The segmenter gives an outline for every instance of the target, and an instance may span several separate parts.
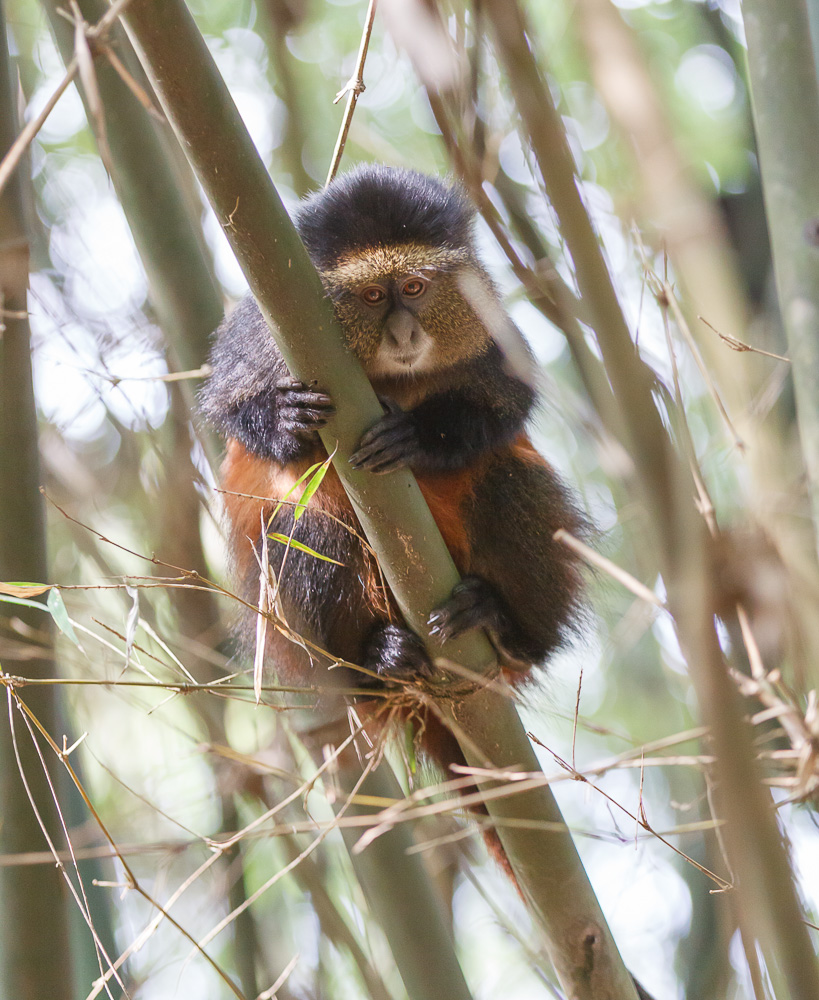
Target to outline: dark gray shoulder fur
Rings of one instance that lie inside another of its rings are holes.
[[[285,364],[254,298],[248,293],[218,328],[210,359],[212,373],[202,389],[199,398],[201,410],[207,420],[223,433],[227,431],[226,419],[245,400],[272,392],[276,380],[288,375]]]

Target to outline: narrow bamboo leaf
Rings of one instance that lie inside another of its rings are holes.
[[[316,463],[312,465],[300,476],[280,499],[270,516],[269,524],[281,509],[285,501],[289,498],[299,485],[300,485],[312,474],[317,470],[322,463]]]
[[[127,670],[130,665],[130,661],[137,627],[139,622],[139,594],[138,589],[126,586],[126,591],[132,600],[132,605],[129,611],[126,626],[125,636],[126,640],[126,660],[124,670]]]
[[[52,586],[47,599],[47,607],[56,625],[71,641],[76,646],[81,649],[81,645],[71,622],[61,594],[58,588]]]
[[[305,488],[299,500],[294,512],[294,521],[298,521],[306,510],[309,501],[318,489],[322,482],[328,470],[332,456],[330,456],[316,471]]]
[[[259,612],[256,621],[254,662],[253,667],[253,685],[255,699],[257,706],[261,701],[268,620],[267,613],[271,608],[269,581],[269,572],[268,541],[267,534],[262,534],[262,549],[259,564],[260,571],[258,608]]]
[[[408,720],[405,724],[404,728],[405,750],[410,773],[415,775],[417,770],[417,761],[415,749],[415,734],[413,724]]]
[[[14,597],[0,593],[0,603],[9,603],[34,608],[41,610],[47,610],[45,606],[41,603],[26,599],[17,597]]]
[[[336,560],[317,552],[304,544],[293,539],[286,535],[279,533],[270,533],[267,537],[286,546],[291,547],[316,558],[325,561],[341,566],[345,565]]]

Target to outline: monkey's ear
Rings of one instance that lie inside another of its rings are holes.
[[[503,355],[503,365],[505,373],[519,380],[531,388],[535,387],[537,379],[537,368],[528,344],[503,307],[497,295],[480,274],[472,269],[465,268],[459,271],[456,280],[459,291]]]

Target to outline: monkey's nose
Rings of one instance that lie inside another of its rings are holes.
[[[422,331],[414,316],[406,311],[401,311],[389,317],[387,324],[386,336],[389,343],[403,350],[418,347],[422,338]]]

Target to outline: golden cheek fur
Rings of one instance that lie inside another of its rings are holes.
[[[436,341],[436,358],[445,367],[481,353],[489,339],[489,335],[476,314],[461,293],[457,285],[457,274],[446,273],[436,278],[434,291],[428,304],[417,313],[418,320],[425,332]]]
[[[365,312],[365,308],[352,294],[346,294],[334,302],[335,313],[344,331],[347,345],[365,365],[374,358],[382,337],[384,320],[382,316]]]

